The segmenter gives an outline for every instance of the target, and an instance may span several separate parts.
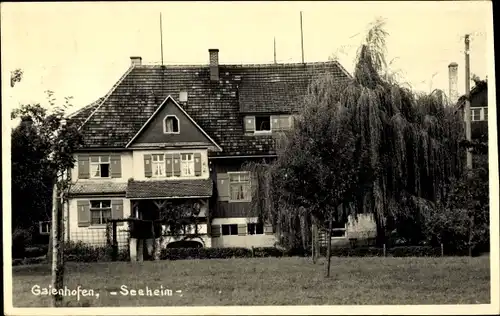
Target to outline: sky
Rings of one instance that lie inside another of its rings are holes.
[[[208,64],[208,48],[218,48],[220,64],[242,64],[273,63],[273,39],[276,39],[277,62],[293,63],[301,61],[300,10],[303,15],[304,57],[306,62],[326,61],[334,54],[343,66],[352,74],[357,49],[363,40],[369,24],[379,17],[386,20],[388,62],[392,59],[391,69],[400,73],[402,80],[408,83],[416,90],[428,92],[437,88],[448,91],[448,66],[451,61],[459,64],[459,95],[465,92],[464,51],[464,34],[471,33],[470,52],[471,72],[484,79],[494,66],[488,64],[487,53],[488,41],[492,41],[492,8],[490,1],[396,2],[264,2],[149,2],[1,3],[2,88],[3,104],[12,107],[22,103],[36,102],[45,103],[45,90],[53,90],[61,104],[66,96],[73,96],[74,111],[105,95],[130,66],[130,56],[141,56],[145,64],[159,64],[161,60],[160,13],[162,13],[164,64]],[[22,68],[25,76],[14,88],[10,87],[10,70]]]

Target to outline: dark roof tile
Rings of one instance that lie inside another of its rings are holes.
[[[211,154],[224,156],[240,155],[274,154],[274,142],[272,136],[244,136],[243,117],[246,113],[272,112],[279,113],[294,111],[300,102],[300,98],[307,93],[308,86],[313,78],[326,72],[331,73],[340,80],[345,80],[349,76],[337,62],[323,63],[255,65],[219,65],[220,81],[210,82],[209,66],[159,66],[143,65],[129,69],[111,91],[93,114],[82,127],[84,139],[84,148],[123,148],[132,138],[169,94],[177,101],[180,91],[188,91],[188,103],[180,103],[183,108],[214,141],[222,147],[223,151]]]
[[[129,181],[126,196],[128,198],[157,198],[170,197],[174,198],[185,197],[208,197],[212,196],[213,190],[213,184],[211,179],[205,179],[203,180],[185,180],[143,181]]]

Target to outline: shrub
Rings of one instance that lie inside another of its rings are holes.
[[[80,241],[76,242],[70,241],[65,243],[64,247],[64,251],[65,261],[91,262],[107,261],[111,261],[112,257],[112,248],[109,246],[94,246],[84,243]]]
[[[24,229],[18,229],[20,228],[14,230],[12,234],[12,257],[15,258],[22,258],[26,255],[25,251],[27,247],[31,244],[32,240],[32,234],[30,230]]]

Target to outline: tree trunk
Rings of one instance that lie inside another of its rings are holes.
[[[469,230],[469,241],[468,245],[469,247],[468,251],[469,253],[469,257],[472,257],[472,246],[473,236],[474,220],[474,216],[472,216],[470,217]]]
[[[61,202],[61,197],[58,195],[57,184],[54,184],[53,190],[52,201],[53,208],[52,213],[52,225],[51,229],[52,235],[51,234],[52,248],[52,288],[58,290],[63,288],[64,278],[63,236],[63,214]],[[63,302],[63,298],[61,294],[52,295],[52,307],[61,307]]]
[[[312,256],[314,265],[315,264],[316,264],[319,254],[319,251],[318,232],[316,217],[312,216],[312,235],[313,251]]]
[[[307,224],[306,217],[305,213],[304,213],[300,215],[301,229],[302,248],[302,250],[306,255],[307,247]]]
[[[327,260],[325,277],[330,277],[330,273],[331,257],[331,244],[332,224],[332,217],[330,214],[328,230],[327,235],[327,254],[326,252]]]

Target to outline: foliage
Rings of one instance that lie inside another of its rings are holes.
[[[428,217],[426,224],[426,233],[431,243],[441,243],[457,249],[485,247],[489,246],[489,178],[488,171],[483,164],[459,178],[450,185],[450,193],[445,202],[438,204]]]
[[[308,221],[300,220],[301,214],[314,214],[322,223],[326,214],[333,214],[341,221],[351,214],[374,213],[377,226],[378,244],[383,244],[389,232],[394,231],[415,243],[423,239],[423,225],[419,225],[438,201],[447,196],[450,182],[463,173],[463,147],[459,144],[463,137],[463,123],[459,114],[446,104],[439,90],[429,94],[417,94],[397,82],[388,69],[385,59],[385,40],[384,21],[378,20],[368,32],[365,43],[359,49],[353,78],[342,82],[328,74],[317,79],[300,105],[297,123],[292,131],[280,138],[277,161],[251,169],[264,171],[263,181],[259,180],[258,194],[262,194],[267,201],[262,214],[290,232],[293,247],[305,243],[295,240],[309,235],[301,232]]]
[[[64,244],[64,261],[90,262],[96,262],[111,261],[112,255],[112,248],[109,246],[102,246],[98,247],[87,244],[80,241],[76,242],[70,241]]]
[[[65,110],[71,106],[70,102],[71,98],[67,98],[63,106],[56,106],[52,91],[47,91],[51,108],[47,109],[39,104],[25,104],[13,110],[11,114],[11,119],[20,119],[20,124],[12,130],[12,199],[13,203],[12,222],[13,227],[33,227],[38,221],[49,220],[51,211],[53,183],[58,180],[58,188],[63,190],[69,186],[69,179],[62,180],[65,172],[74,166],[73,152],[81,145],[81,137],[76,125],[65,120]]]
[[[23,75],[23,71],[20,69],[16,69],[13,71],[11,71],[11,87],[14,87],[16,83],[20,82],[22,79]]]
[[[15,258],[23,258],[26,254],[26,248],[31,244],[32,240],[32,231],[28,229],[22,229],[18,228],[13,230],[12,237],[12,257]]]

